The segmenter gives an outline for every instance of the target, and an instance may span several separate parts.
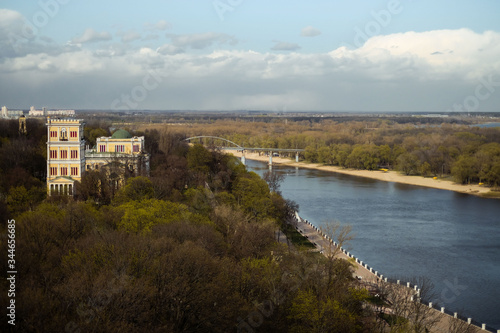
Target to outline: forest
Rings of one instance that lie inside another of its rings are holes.
[[[151,174],[134,177],[127,175],[126,185],[115,192],[103,172],[86,172],[78,185],[76,198],[46,196],[46,130],[44,122],[28,119],[28,135],[19,135],[17,121],[0,120],[0,207],[2,242],[2,253],[6,253],[7,220],[15,219],[17,275],[15,297],[16,305],[16,329],[3,320],[0,331],[51,332],[231,332],[385,332],[390,323],[390,331],[423,332],[434,323],[419,312],[420,303],[415,303],[415,322],[376,314],[377,304],[363,286],[353,278],[351,263],[289,243],[278,230],[289,232],[293,227],[289,218],[298,205],[280,196],[279,181],[270,177],[263,179],[246,169],[236,158],[198,144],[189,145],[182,139],[197,134],[223,136],[247,146],[306,148],[304,159],[359,168],[386,166],[400,169],[402,156],[414,156],[421,172],[422,159],[429,158],[429,173],[452,173],[463,156],[472,161],[482,158],[492,164],[481,180],[487,181],[499,163],[498,130],[472,129],[468,132],[463,127],[418,128],[380,123],[356,122],[342,125],[329,122],[267,123],[247,122],[244,127],[231,121],[217,121],[210,125],[166,126],[146,129],[133,125],[128,128],[135,135],[146,135],[147,150],[151,155]],[[111,123],[90,120],[85,127],[86,142],[92,147],[97,137],[110,134]],[[8,290],[7,260],[1,260],[2,290]],[[0,295],[2,307],[7,305],[7,292]],[[401,313],[409,314],[407,307]]]

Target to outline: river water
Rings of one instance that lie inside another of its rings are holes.
[[[482,198],[448,191],[381,181],[329,172],[283,166],[274,166],[273,171],[287,175],[281,186],[282,196],[299,203],[299,215],[319,227],[327,221],[334,220],[351,225],[355,237],[350,246],[350,252],[385,277],[406,280],[406,278],[425,276],[432,280],[436,294],[434,301],[449,310],[460,313],[476,321],[500,329],[500,200]],[[261,175],[269,169],[265,163],[247,160],[247,168]]]

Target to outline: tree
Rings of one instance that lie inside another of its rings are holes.
[[[148,178],[143,176],[138,176],[140,177],[129,178],[126,185],[117,193],[116,202],[126,202],[131,200],[135,201],[139,201],[147,199],[150,199],[154,197],[154,190],[152,182]]]
[[[427,162],[423,162],[418,168],[419,174],[423,176],[427,176],[431,175],[431,167],[429,163]]]
[[[85,201],[92,200],[99,205],[104,205],[110,203],[112,198],[111,191],[107,177],[105,172],[101,171],[93,170],[89,170],[82,174],[81,182],[76,182],[75,185],[76,199]]]
[[[329,242],[328,248],[324,250],[327,258],[331,260],[335,260],[337,258],[337,254],[341,252],[341,248],[347,248],[354,237],[352,233],[352,227],[349,225],[342,225],[337,221],[325,221],[320,228],[321,232],[325,234],[328,238],[337,243],[335,246],[332,242]]]
[[[409,175],[417,171],[418,166],[420,161],[418,157],[414,154],[410,153],[402,153],[397,159],[397,166],[400,171],[402,171],[407,175]]]
[[[272,209],[272,202],[270,198],[270,192],[267,183],[254,172],[250,172],[245,175],[238,177],[234,183],[232,192],[238,203],[246,213],[248,213],[254,218],[260,220],[270,216]]]
[[[461,155],[458,159],[453,165],[451,172],[456,182],[463,184],[470,184],[471,180],[476,176],[476,172],[475,167],[477,164],[476,159],[473,157],[465,155]]]
[[[16,216],[23,212],[34,209],[46,196],[46,190],[43,188],[35,186],[31,187],[28,191],[23,185],[18,187],[11,187],[8,194],[6,201],[10,211]]]
[[[472,323],[470,324],[467,322],[463,320],[458,318],[450,317],[448,321],[449,329],[448,327],[448,332],[451,333],[474,333],[478,332],[478,328],[475,327]]]
[[[203,145],[199,144],[194,144],[189,150],[187,154],[187,162],[188,166],[192,171],[207,174],[210,170],[210,164],[212,161],[212,155]]]
[[[145,199],[141,201],[130,201],[118,207],[123,211],[123,216],[118,224],[118,228],[125,231],[133,233],[149,233],[154,225],[169,223],[176,221],[188,221],[191,216],[186,205],[153,199]]]
[[[402,279],[408,280],[419,288],[419,294],[414,290],[405,286],[383,281],[379,281],[380,294],[390,305],[390,311],[386,308],[378,309],[383,313],[382,318],[386,318],[390,327],[390,332],[408,332],[423,333],[431,331],[434,326],[439,322],[439,313],[434,309],[428,306],[428,302],[435,300],[435,295],[432,282],[427,277],[420,277],[415,279]]]
[[[279,193],[279,189],[282,183],[286,177],[281,173],[275,171],[269,170],[264,173],[264,174],[262,178],[266,181],[271,191],[274,192]]]
[[[318,154],[316,148],[315,148],[312,146],[307,146],[305,149],[304,156],[307,161],[314,163],[318,162]]]

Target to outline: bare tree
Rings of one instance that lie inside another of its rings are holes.
[[[390,307],[385,309],[380,310],[379,315],[385,318],[390,327],[388,332],[411,332],[420,333],[429,332],[439,321],[439,313],[426,303],[436,298],[431,280],[425,277],[418,277],[420,278],[407,279],[417,286],[418,290],[411,289],[404,286],[392,283],[380,282],[381,295],[386,300]]]
[[[282,182],[284,181],[285,177],[284,175],[277,172],[270,171],[266,171],[263,176],[263,179],[267,182],[270,189],[273,192],[279,193],[279,189],[281,185]]]
[[[479,328],[475,327],[474,325],[470,324],[467,322],[458,318],[456,318],[450,317],[448,321],[449,325],[448,330],[449,333],[474,333],[479,332]]]
[[[352,227],[349,225],[342,225],[337,221],[326,221],[320,229],[321,231],[329,241],[326,250],[325,248],[327,258],[335,258],[342,248],[348,246],[350,242],[354,237],[352,233]],[[334,240],[338,244],[336,245],[332,244]]]

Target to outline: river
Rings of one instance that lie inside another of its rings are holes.
[[[300,216],[319,227],[327,221],[334,220],[351,225],[355,237],[350,246],[352,254],[387,277],[404,280],[409,277],[426,276],[432,280],[436,294],[434,301],[454,312],[458,312],[479,322],[500,329],[500,200],[483,198],[447,191],[375,180],[323,171],[275,165],[272,170],[287,175],[281,186],[283,196],[298,203]],[[265,163],[247,160],[247,168],[261,175],[269,169]]]

